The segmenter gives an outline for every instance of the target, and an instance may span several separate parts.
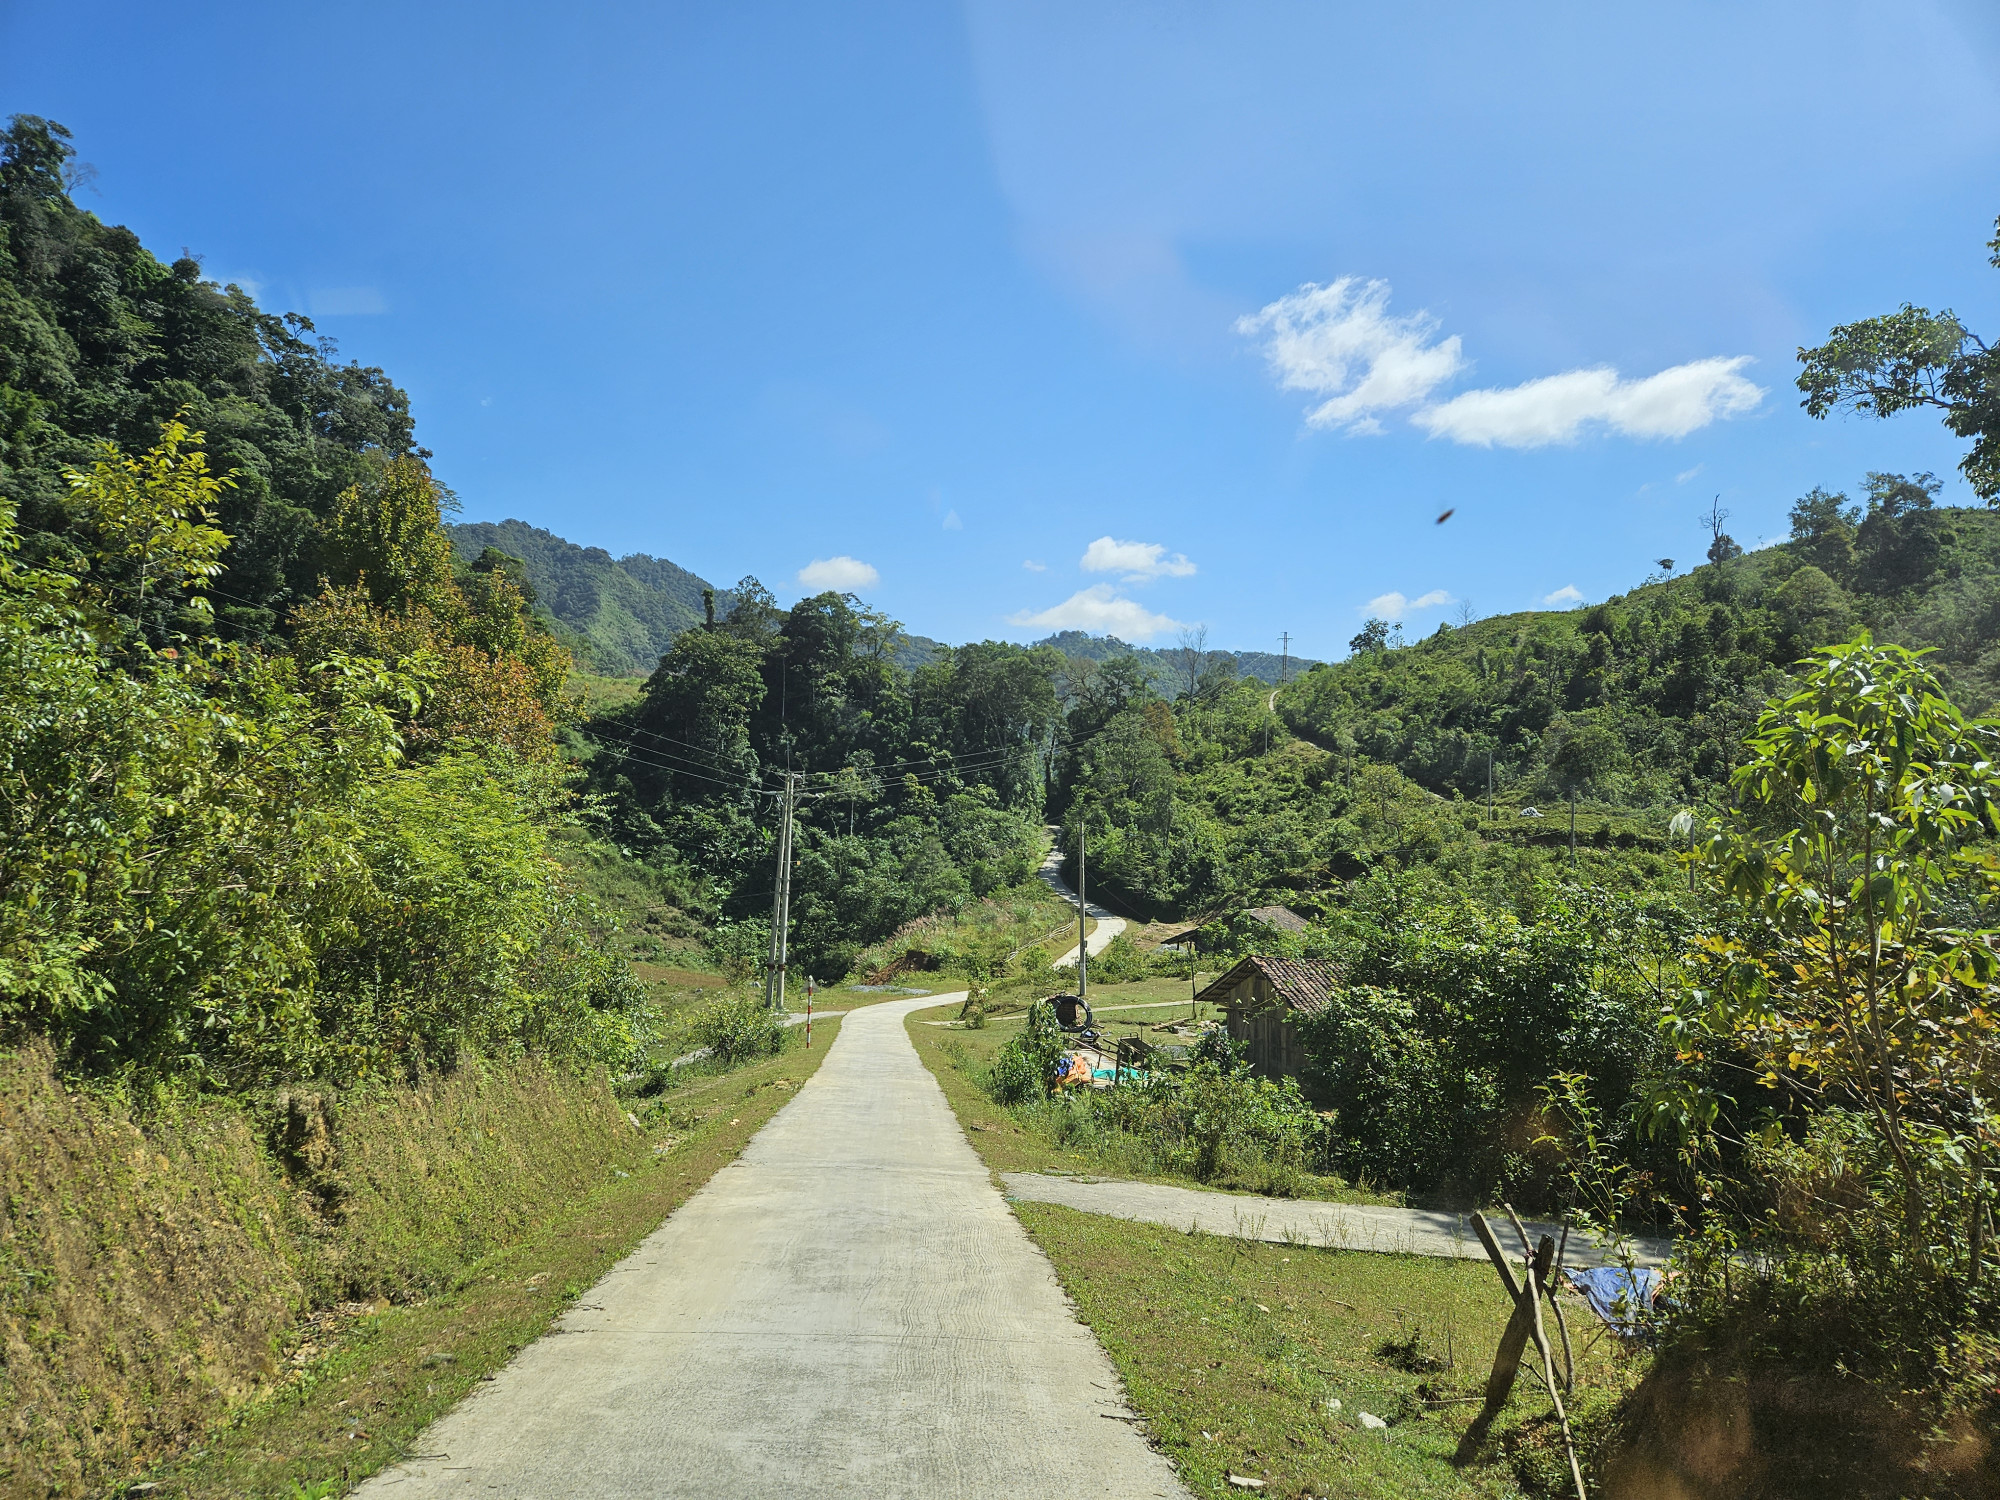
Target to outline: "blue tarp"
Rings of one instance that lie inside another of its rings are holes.
[[[1649,1309],[1661,1285],[1661,1271],[1649,1268],[1627,1269],[1621,1266],[1605,1266],[1582,1270],[1566,1269],[1565,1274],[1573,1287],[1586,1298],[1594,1310],[1611,1328],[1622,1336],[1630,1337],[1642,1332],[1638,1315]]]

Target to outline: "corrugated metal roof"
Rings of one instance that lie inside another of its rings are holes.
[[[1332,991],[1340,976],[1336,966],[1329,961],[1252,955],[1242,960],[1200,992],[1197,1000],[1218,1000],[1252,971],[1261,974],[1293,1010],[1316,1015],[1327,1007]]]

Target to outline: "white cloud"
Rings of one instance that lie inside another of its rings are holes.
[[[1581,603],[1584,596],[1574,585],[1566,585],[1543,597],[1542,604],[1546,606],[1565,607]]]
[[[1114,634],[1130,641],[1142,641],[1163,632],[1179,628],[1180,622],[1148,610],[1135,601],[1119,596],[1111,584],[1100,584],[1080,591],[1061,603],[1037,613],[1019,612],[1010,618],[1015,625],[1055,631],[1073,629]]]
[[[1755,410],[1767,392],[1740,374],[1750,356],[1718,356],[1684,363],[1644,378],[1626,379],[1609,366],[1573,370],[1512,386],[1469,391],[1434,404],[1432,394],[1470,367],[1456,335],[1438,340],[1439,321],[1425,310],[1399,315],[1388,312],[1390,285],[1383,280],[1343,277],[1325,286],[1311,283],[1234,323],[1238,334],[1262,339],[1264,352],[1282,388],[1327,397],[1306,413],[1310,425],[1379,434],[1381,414],[1404,409],[1427,434],[1467,445],[1530,448],[1573,442],[1593,423],[1626,437],[1679,439],[1715,421]],[[1698,465],[1677,480],[1684,483],[1700,470]]]
[[[1047,564],[1033,560],[1023,560],[1022,567],[1026,570],[1038,573],[1046,571]]]
[[[312,291],[307,299],[310,316],[317,317],[382,314],[388,310],[386,300],[380,290],[372,286],[323,288]]]
[[[831,558],[814,560],[800,570],[797,575],[798,582],[815,590],[851,591],[873,587],[880,582],[878,570],[871,565],[845,555],[839,555]]]
[[[1456,601],[1446,590],[1433,589],[1412,600],[1397,590],[1376,597],[1358,607],[1358,612],[1367,617],[1399,622],[1410,611],[1439,607]]]
[[[955,509],[951,509],[947,512],[942,521],[942,529],[960,531],[964,529],[963,523]]]
[[[1080,562],[1082,570],[1092,572],[1117,572],[1130,581],[1164,576],[1177,577],[1192,576],[1198,569],[1184,554],[1175,553],[1169,558],[1162,544],[1117,540],[1107,535],[1090,543]]]
[[[1706,465],[1698,463],[1692,467],[1679,473],[1675,477],[1676,484],[1685,484],[1699,475]]]
[[[1235,331],[1249,338],[1265,334],[1264,351],[1282,387],[1329,397],[1306,414],[1309,424],[1371,433],[1381,431],[1375,413],[1416,405],[1466,367],[1457,335],[1433,343],[1439,324],[1427,311],[1397,316],[1388,313],[1389,283],[1344,276],[1325,287],[1312,283],[1235,322]]]
[[[1751,358],[1737,355],[1693,361],[1642,379],[1624,380],[1610,367],[1576,370],[1504,388],[1471,391],[1414,413],[1411,420],[1432,435],[1468,445],[1531,448],[1575,441],[1587,424],[1600,423],[1625,437],[1680,438],[1719,419],[1755,409],[1766,392],[1738,373]]]

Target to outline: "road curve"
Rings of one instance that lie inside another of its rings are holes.
[[[419,1439],[415,1456],[360,1487],[370,1497],[492,1496],[560,1500],[641,1495],[757,1500],[786,1495],[825,1497],[1186,1497],[1168,1465],[1137,1431],[1112,1365],[1070,1308],[1047,1261],[1013,1218],[904,1031],[905,1015],[954,998],[932,995],[850,1010],[822,1066],[749,1146],[534,1344]]]
[[[1096,920],[1096,924],[1089,934],[1085,945],[1090,956],[1097,956],[1127,925],[1125,920],[1086,900],[1085,913]],[[1040,878],[1074,906],[1077,893],[1063,880],[1060,872],[1064,857],[1059,845],[1048,853],[1037,872]],[[1052,961],[1052,967],[1072,967],[1077,961],[1077,947],[1073,946]]]

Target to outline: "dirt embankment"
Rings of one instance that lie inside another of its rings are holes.
[[[425,1087],[346,1095],[295,1093],[195,1104],[136,1123],[130,1111],[63,1086],[47,1049],[31,1045],[0,1056],[0,1497],[98,1493],[196,1436],[221,1413],[281,1379],[316,1310],[343,1303],[408,1300],[453,1285],[467,1266],[560,1216],[646,1148],[603,1080],[529,1064],[474,1064]]]

